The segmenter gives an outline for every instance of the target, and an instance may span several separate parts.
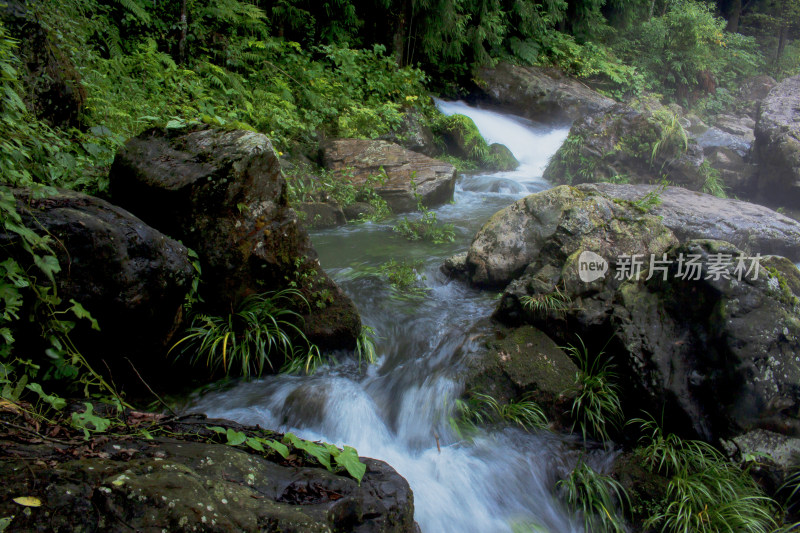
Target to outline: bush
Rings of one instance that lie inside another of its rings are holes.
[[[616,511],[618,505],[630,507],[628,496],[623,487],[612,477],[597,472],[590,467],[581,459],[566,479],[558,481],[557,486],[564,495],[570,508],[582,515],[586,531],[624,533],[626,530],[624,521]]]

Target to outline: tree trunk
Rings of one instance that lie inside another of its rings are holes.
[[[408,31],[407,25],[408,11],[408,1],[406,0],[401,3],[398,14],[396,15],[393,35],[392,39],[393,55],[398,66],[403,66],[406,59],[405,55],[406,34]]]
[[[185,51],[188,27],[187,18],[187,0],[182,0],[181,4],[180,25],[180,36],[178,46],[178,60],[182,66],[185,62],[186,49]]]
[[[740,15],[742,10],[742,4],[741,0],[732,0],[728,13],[726,31],[734,33],[738,31]]]

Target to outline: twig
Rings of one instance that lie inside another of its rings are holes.
[[[438,452],[441,453],[441,449],[440,445],[439,436],[435,433],[434,433],[437,449]]]
[[[162,405],[175,417],[179,415],[157,394],[156,394],[146,381],[142,377],[129,358],[125,357],[136,374],[149,391],[153,394]]]
[[[44,440],[60,444],[67,445],[71,445],[74,443],[57,439],[43,435],[34,430],[3,420],[0,420],[4,424],[8,426],[25,432],[33,435]]]

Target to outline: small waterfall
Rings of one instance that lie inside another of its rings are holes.
[[[568,130],[536,125],[515,117],[471,108],[462,103],[437,102],[445,112],[459,112],[472,117],[487,140],[506,144],[523,164],[516,171],[460,177],[454,203],[435,209],[438,218],[455,224],[456,242],[441,245],[405,241],[391,232],[393,221],[355,225],[311,234],[323,267],[357,303],[364,323],[376,329],[379,362],[360,373],[354,361],[318,370],[314,376],[272,376],[201,396],[193,407],[214,416],[296,433],[301,437],[356,447],[361,455],[385,460],[409,481],[415,496],[416,519],[424,533],[481,533],[510,532],[516,523],[535,524],[538,531],[562,533],[583,531],[554,495],[555,481],[572,467],[577,455],[575,443],[544,431],[530,434],[512,428],[484,432],[470,441],[463,440],[449,427],[454,403],[463,390],[463,359],[481,349],[480,336],[491,331],[488,319],[496,303],[493,296],[444,277],[437,269],[446,257],[467,248],[472,237],[489,216],[521,196],[549,186],[540,177],[545,164],[564,139]],[[395,300],[386,282],[376,274],[377,267],[391,259],[420,261],[428,296],[415,300]],[[609,457],[601,453],[589,461],[603,462]]]

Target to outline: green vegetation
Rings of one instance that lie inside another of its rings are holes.
[[[525,295],[520,298],[520,302],[523,307],[539,318],[544,318],[552,315],[556,317],[563,317],[567,311],[573,309],[572,299],[557,287],[553,292],[544,294]]]
[[[421,286],[420,283],[426,279],[426,276],[420,272],[422,265],[421,260],[411,262],[403,260],[397,263],[393,258],[379,267],[378,272],[389,282],[394,297],[401,299],[416,299],[424,297],[428,294],[429,290],[427,286]]]
[[[394,231],[409,240],[419,240],[430,241],[436,244],[441,244],[447,242],[453,242],[455,238],[454,225],[449,223],[445,224],[438,222],[436,213],[428,209],[422,202],[422,198],[416,191],[417,187],[412,177],[412,189],[417,202],[417,207],[421,214],[420,218],[410,219],[406,216],[393,227]]]
[[[702,176],[704,176],[704,182],[701,190],[706,193],[711,194],[720,198],[727,198],[726,187],[721,177],[720,172],[716,169],[712,168],[708,162],[704,160],[699,169]]]
[[[506,404],[487,394],[479,393],[471,393],[467,400],[457,399],[454,406],[454,415],[450,419],[451,426],[457,435],[474,434],[480,426],[506,424],[515,425],[529,431],[536,429],[545,429],[548,425],[548,420],[542,408],[535,402],[525,397],[517,401],[511,400]]]
[[[200,314],[194,316],[185,336],[175,343],[170,351],[181,345],[181,355],[188,355],[192,364],[196,364],[203,360],[213,376],[221,369],[226,375],[247,376],[261,376],[267,366],[274,371],[273,359],[277,358],[286,364],[301,360],[307,373],[313,369],[314,361],[321,358],[318,348],[310,344],[297,324],[301,315],[291,310],[293,299],[304,297],[293,288],[274,293],[255,294],[245,298],[234,312],[225,317]],[[296,345],[299,340],[303,347]]]
[[[571,407],[571,416],[574,421],[572,430],[579,426],[583,441],[593,437],[605,442],[610,440],[612,431],[618,429],[623,419],[622,408],[618,394],[619,388],[615,381],[617,376],[609,359],[602,351],[595,356],[590,355],[582,339],[578,337],[579,346],[569,345],[564,349],[577,365],[579,369],[575,378],[576,396]]]
[[[765,496],[748,473],[729,461],[711,445],[700,441],[684,440],[672,434],[666,434],[652,418],[648,420],[638,419],[630,421],[640,425],[643,435],[636,453],[646,468],[651,472],[665,477],[669,480],[665,497],[660,510],[644,523],[647,528],[658,528],[662,531],[687,531],[708,532],[743,531],[757,533],[775,531],[778,507],[773,500]]]
[[[626,531],[625,522],[621,515],[616,511],[619,506],[625,506],[630,507],[627,494],[623,487],[614,479],[610,476],[599,473],[586,464],[582,457],[567,478],[558,481],[557,486],[571,509],[581,514],[586,531],[622,533]]]
[[[375,347],[375,331],[372,327],[366,326],[362,326],[362,330],[356,341],[356,347],[355,352],[358,358],[359,366],[361,365],[362,361],[366,361],[369,364],[375,364],[377,360],[377,353]]]

